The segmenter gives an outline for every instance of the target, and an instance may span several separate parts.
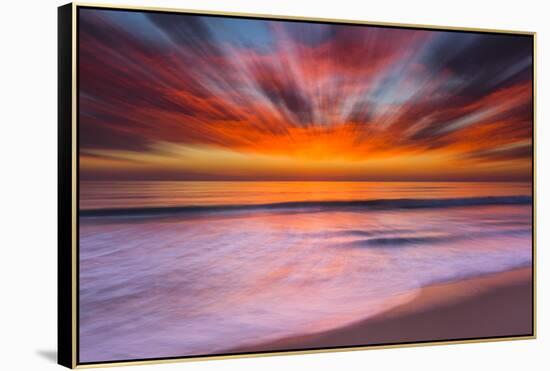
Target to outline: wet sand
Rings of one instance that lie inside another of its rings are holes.
[[[521,336],[532,334],[532,268],[524,268],[461,281],[426,287],[411,301],[379,315],[350,325],[325,332],[287,338],[267,343],[229,350],[232,353],[290,350],[414,342],[441,340],[455,340],[488,337]]]

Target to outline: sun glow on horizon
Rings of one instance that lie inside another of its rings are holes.
[[[80,18],[79,127],[80,172],[83,179],[154,179],[225,180],[229,179],[426,180],[528,180],[532,172],[532,45],[530,39],[518,36],[386,28],[240,19],[228,23],[219,18],[153,13],[141,15],[83,8]]]

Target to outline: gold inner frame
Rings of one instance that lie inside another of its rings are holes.
[[[278,15],[189,9],[123,5],[99,3],[72,2],[72,92],[71,96],[72,106],[72,129],[71,158],[72,178],[71,182],[72,196],[71,214],[72,230],[72,254],[71,269],[72,307],[71,340],[72,368],[80,369],[170,363],[241,358],[308,354],[355,351],[363,350],[457,344],[478,343],[519,340],[537,339],[537,304],[536,215],[536,114],[537,108],[536,99],[537,91],[536,76],[537,68],[536,57],[537,53],[536,32],[482,28],[442,26],[434,25],[363,21],[357,20]],[[533,172],[532,176],[533,188],[533,217],[532,224],[533,234],[532,245],[533,299],[533,334],[526,336],[437,341],[383,345],[372,345],[305,350],[277,351],[270,351],[254,353],[245,353],[226,355],[210,355],[191,357],[184,356],[180,358],[119,361],[78,364],[77,329],[77,297],[78,293],[77,280],[77,245],[77,222],[78,214],[77,203],[78,199],[77,188],[78,177],[77,128],[77,52],[78,42],[77,37],[78,7],[90,7],[110,9],[121,9],[204,15],[218,15],[232,17],[245,17],[263,19],[306,21],[314,21],[328,23],[334,23],[355,24],[369,26],[386,26],[406,28],[423,28],[433,30],[464,31],[486,33],[498,33],[514,35],[527,35],[533,37],[533,155],[532,160]]]

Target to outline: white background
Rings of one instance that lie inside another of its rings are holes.
[[[0,23],[1,102],[0,109],[0,198],[0,299],[0,363],[3,370],[58,370],[62,367],[55,364],[56,340],[56,161],[57,155],[56,100],[56,28],[57,6],[64,4],[58,0],[12,1],[3,2]],[[148,370],[230,371],[267,370],[394,370],[466,370],[489,369],[501,370],[542,369],[545,357],[547,370],[550,347],[547,297],[543,291],[549,279],[544,267],[550,264],[545,250],[548,240],[546,232],[550,227],[548,194],[550,177],[544,170],[550,155],[550,138],[546,124],[550,82],[548,78],[550,25],[542,1],[463,0],[447,1],[340,0],[323,2],[319,0],[240,0],[222,1],[208,0],[152,1],[127,0],[126,4],[288,15],[454,26],[526,30],[538,32],[537,118],[538,266],[538,340],[422,347],[292,356],[285,356],[130,367],[125,369]],[[126,2],[108,0],[118,5]]]

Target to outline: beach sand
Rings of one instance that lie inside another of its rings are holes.
[[[532,268],[523,268],[515,270],[468,279],[457,282],[429,286],[421,290],[420,294],[409,302],[377,316],[343,327],[324,332],[281,339],[272,342],[229,350],[234,353],[291,350],[414,342],[441,340],[456,340],[474,338],[529,335],[533,333],[532,325]]]

